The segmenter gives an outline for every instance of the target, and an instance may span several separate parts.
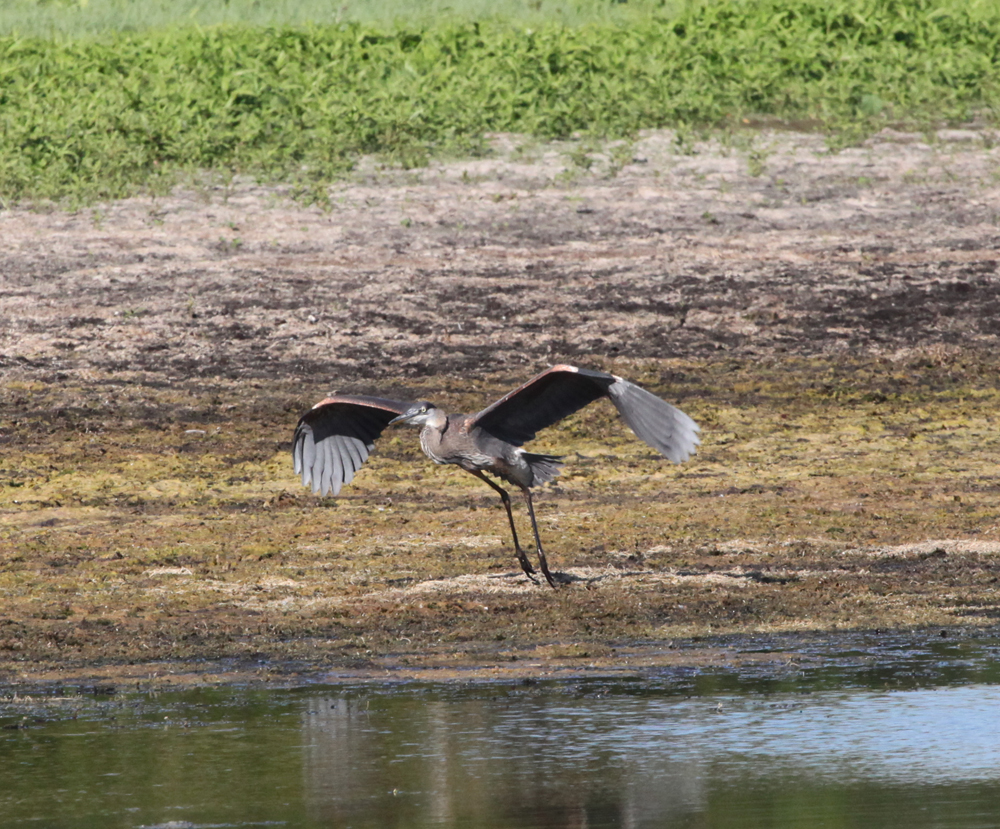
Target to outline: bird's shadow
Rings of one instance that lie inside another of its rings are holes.
[[[579,583],[588,586],[616,577],[636,575],[638,571],[624,571],[609,573],[599,573],[583,576],[577,575],[572,573],[556,571],[550,571],[553,581],[560,586],[566,586]],[[520,571],[512,571],[500,574],[491,574],[488,578],[497,579],[522,580],[529,584],[533,583],[539,586],[546,586],[544,579],[531,579]]]
[[[588,583],[597,579],[581,577],[570,573],[555,571],[550,571],[553,581],[561,585],[567,585],[579,582]]]

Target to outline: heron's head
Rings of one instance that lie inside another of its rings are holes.
[[[406,412],[389,421],[389,425],[398,424],[405,424],[415,426],[423,426],[440,410],[432,403],[425,401],[418,401],[411,406]]]

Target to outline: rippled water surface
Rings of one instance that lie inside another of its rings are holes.
[[[634,680],[451,685],[315,686],[289,690],[210,689],[166,694],[54,694],[0,702],[0,826],[56,827],[419,827],[423,826],[528,827],[992,827],[1000,825],[1000,675],[996,639],[892,639],[874,636],[796,644],[796,659],[748,671],[677,670]]]

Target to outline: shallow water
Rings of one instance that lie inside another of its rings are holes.
[[[68,695],[0,702],[0,826],[87,827],[379,827],[410,826],[541,827],[991,827],[1000,824],[1000,665],[995,637],[948,639],[872,635],[826,639],[740,641],[740,650],[789,648],[789,661],[748,670],[672,670],[638,679],[477,685],[317,686],[283,690],[207,689],[168,694]]]

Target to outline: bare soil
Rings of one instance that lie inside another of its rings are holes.
[[[980,629],[999,618],[1000,530],[997,523],[1000,338],[1000,149],[991,131],[945,129],[931,136],[886,131],[863,146],[830,153],[817,135],[760,131],[691,143],[668,132],[650,133],[631,145],[543,144],[497,135],[492,158],[440,162],[416,171],[385,170],[373,159],[332,191],[330,209],[297,205],[280,190],[238,180],[194,182],[165,198],[140,198],[79,210],[14,208],[0,215],[0,681],[195,681],[297,677],[535,676],[765,658],[703,637],[837,629]],[[556,592],[520,576],[496,495],[469,476],[425,462],[410,431],[391,432],[341,499],[316,498],[293,477],[287,449],[300,412],[332,390],[429,399],[454,410],[473,410],[556,361],[614,370],[676,402],[704,426],[701,452],[679,468],[662,461],[623,428],[606,404],[592,406],[539,437],[532,449],[567,455],[568,467],[536,498],[550,562],[565,584]]]

